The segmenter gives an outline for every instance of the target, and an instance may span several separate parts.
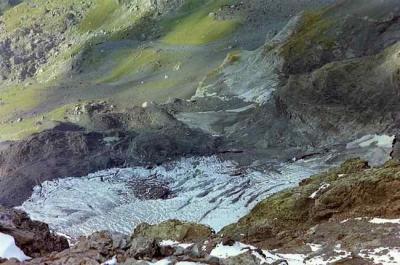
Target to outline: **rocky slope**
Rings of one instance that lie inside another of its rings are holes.
[[[263,107],[244,114],[224,128],[224,133],[235,139],[239,138],[246,144],[271,148],[284,146],[294,148],[300,146],[303,151],[340,142],[368,132],[385,133],[393,134],[397,132],[398,93],[399,84],[398,75],[399,68],[398,51],[399,29],[397,1],[372,2],[358,1],[339,1],[328,8],[313,12],[305,12],[292,19],[283,31],[255,52],[246,52],[229,55],[223,64],[203,80],[197,91],[196,97],[213,96],[228,98],[236,96],[247,101],[264,103]],[[239,137],[248,134],[250,137]],[[376,12],[377,5],[380,11]]]
[[[240,177],[254,167],[266,173],[274,170],[271,161],[276,163],[325,157],[333,165],[349,156],[361,153],[365,141],[379,149],[399,133],[400,45],[400,10],[397,0],[280,1],[250,0],[245,2],[233,0],[203,1],[180,0],[90,1],[27,0],[20,3],[0,1],[0,153],[0,204],[17,207],[30,197],[35,186],[40,189],[43,182],[69,176],[82,176],[104,169],[133,166],[152,168],[183,157],[215,155],[233,162],[241,170],[233,176]],[[205,264],[296,264],[303,262],[311,264],[366,264],[398,262],[400,247],[397,242],[399,207],[398,202],[399,146],[397,138],[391,160],[381,167],[371,168],[365,160],[353,159],[336,168],[301,182],[299,187],[281,192],[260,202],[248,215],[217,233],[204,226],[172,221],[155,226],[140,224],[131,237],[104,231],[79,240],[66,250],[65,240],[50,233],[47,225],[30,221],[25,214],[1,208],[0,232],[12,235],[20,248],[33,258],[25,264],[99,264],[103,263],[142,264],[193,262]],[[170,190],[144,185],[143,189],[158,189],[158,198],[168,197]],[[383,151],[373,155],[380,162],[387,159]],[[225,194],[238,194],[237,190],[227,190]],[[32,238],[40,243],[32,246]],[[356,145],[356,152],[348,151]],[[19,263],[11,260],[5,264]]]

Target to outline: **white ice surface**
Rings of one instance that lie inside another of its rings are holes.
[[[20,207],[30,214],[31,218],[49,223],[53,230],[75,237],[81,235],[86,235],[99,230],[108,230],[131,234],[133,228],[141,222],[156,223],[170,219],[177,219],[198,222],[208,225],[218,231],[228,224],[235,222],[250,211],[258,202],[266,197],[283,189],[294,186],[303,179],[320,171],[323,162],[319,159],[279,164],[272,170],[264,172],[249,171],[242,176],[232,176],[237,168],[233,162],[227,161],[221,161],[215,157],[200,157],[185,159],[150,170],[140,167],[124,169],[114,169],[98,172],[85,177],[61,179],[42,183],[42,187],[36,187],[31,197]],[[164,200],[139,200],[133,195],[130,183],[133,179],[146,181],[150,175],[156,174],[158,179],[167,182],[175,197]]]
[[[321,193],[322,193],[327,190],[330,186],[330,184],[326,183],[325,183],[321,185],[316,191],[311,194],[309,198],[314,199],[315,199],[321,195]]]
[[[11,258],[15,258],[19,260],[20,261],[22,261],[30,259],[30,257],[26,256],[24,253],[20,248],[16,246],[14,238],[11,236],[0,232],[0,258],[10,259]]]

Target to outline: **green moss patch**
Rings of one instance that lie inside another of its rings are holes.
[[[15,121],[1,124],[0,129],[0,141],[19,140],[24,138],[30,135],[53,127],[57,122],[65,120],[66,112],[72,105],[64,105],[46,113],[42,113],[28,118],[25,118],[20,121]]]
[[[109,83],[118,81],[127,76],[132,76],[141,72],[148,71],[153,72],[159,69],[171,64],[173,60],[177,60],[179,56],[174,57],[173,54],[155,50],[157,49],[148,48],[146,49],[122,50],[117,53],[112,60],[117,63],[115,67],[104,77],[97,81],[103,83]]]
[[[164,36],[163,41],[168,44],[199,45],[210,43],[228,36],[236,30],[240,23],[240,19],[226,20],[218,20],[210,14],[223,5],[231,2],[227,0],[220,0],[216,1],[212,1],[198,1],[204,4],[199,8],[199,3],[195,4],[190,1],[189,4],[185,5],[182,9],[185,15],[168,21],[164,22],[168,31],[168,33]]]
[[[78,29],[82,32],[86,32],[95,30],[102,26],[102,25],[110,19],[119,6],[117,0],[97,0],[95,6],[88,13],[84,19],[81,23]]]
[[[41,99],[40,94],[43,90],[37,86],[24,87],[22,86],[12,86],[7,88],[0,90],[0,120],[4,121],[13,117],[17,113],[28,111],[36,106],[40,103]]]

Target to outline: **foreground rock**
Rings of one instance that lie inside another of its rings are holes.
[[[30,257],[38,257],[47,255],[53,252],[59,252],[69,247],[67,239],[56,235],[50,232],[48,225],[40,222],[30,220],[26,213],[16,210],[0,207],[0,232],[14,237],[16,244],[24,253]]]
[[[163,222],[157,225],[149,225],[145,223],[140,225],[136,227],[134,232],[134,236],[138,236],[156,238],[162,240],[172,240],[180,242],[188,242],[203,241],[211,237],[214,233],[210,228],[203,225],[198,225],[198,224],[182,222],[177,220],[173,220],[169,221]]]

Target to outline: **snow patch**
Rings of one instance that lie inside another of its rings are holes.
[[[389,248],[381,247],[379,248],[367,250],[362,250],[359,255],[365,259],[370,260],[375,263],[378,264],[385,265],[400,264],[400,248]]]
[[[14,258],[19,260],[20,261],[24,261],[30,259],[30,257],[26,256],[22,250],[18,247],[17,247],[15,243],[15,239],[11,236],[0,232],[0,258],[9,259]]]
[[[324,183],[317,189],[319,190],[317,190],[310,195],[309,198],[314,199],[316,199],[318,197],[330,187],[330,184],[326,183]]]
[[[113,258],[101,264],[104,265],[115,265],[119,264],[117,262],[116,256],[113,257]]]
[[[160,246],[169,246],[174,247],[178,246],[183,248],[186,249],[194,245],[192,244],[194,243],[180,243],[176,241],[168,240],[164,240],[160,242]]]
[[[354,150],[366,150],[366,152],[363,152],[360,156],[361,159],[368,161],[371,166],[378,166],[383,164],[391,158],[390,153],[392,149],[392,144],[395,136],[385,135],[367,135],[347,144],[346,147],[349,150],[353,149]]]
[[[231,257],[237,256],[251,250],[251,254],[258,258],[262,264],[270,264],[274,262],[282,261],[282,264],[295,265],[322,265],[331,264],[345,258],[349,257],[352,253],[342,250],[340,245],[335,246],[333,250],[334,256],[325,257],[324,255],[316,256],[311,256],[322,249],[322,245],[312,244],[308,245],[313,249],[311,255],[297,254],[296,253],[290,254],[285,254],[277,253],[265,250],[258,250],[256,247],[238,242],[231,246],[224,246],[220,244],[215,247],[209,255],[223,259]],[[283,262],[286,261],[287,263]]]
[[[311,249],[313,252],[316,252],[322,249],[323,248],[322,245],[318,244],[307,244]]]
[[[348,143],[346,147],[349,149],[359,147],[364,148],[369,147],[373,145],[379,147],[388,148],[392,148],[392,144],[395,136],[383,135],[378,135],[374,134],[376,135],[366,135],[352,142]]]
[[[400,219],[388,219],[378,218],[374,218],[369,221],[370,223],[379,224],[400,224]]]
[[[211,252],[210,255],[216,257],[224,259],[225,258],[237,256],[255,248],[249,245],[246,245],[239,242],[235,242],[235,244],[231,246],[225,246],[221,243],[216,246]]]

